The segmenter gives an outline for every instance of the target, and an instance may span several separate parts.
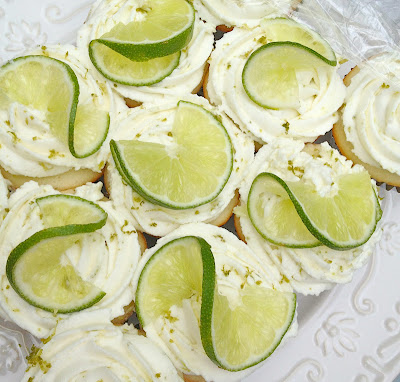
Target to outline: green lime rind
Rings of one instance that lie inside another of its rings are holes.
[[[54,270],[51,266],[51,261],[58,263],[58,270],[66,267],[59,264],[59,256],[72,245],[79,240],[82,234],[94,232],[105,225],[107,218],[107,213],[98,205],[79,197],[68,195],[57,194],[39,198],[36,201],[40,208],[45,225],[56,225],[37,232],[14,248],[7,259],[6,274],[10,284],[19,296],[31,305],[46,311],[60,313],[71,313],[85,309],[95,304],[104,297],[105,293],[95,286],[82,280],[74,270],[66,270],[85,289],[85,294],[78,302],[74,301],[63,304],[52,302],[45,298],[34,293],[32,285],[24,280],[25,275],[18,272],[20,266],[24,271],[24,264],[29,263],[33,260],[36,265],[40,263],[42,257],[48,261],[41,265],[41,271]],[[79,210],[83,209],[95,211],[91,219],[88,211],[79,216]],[[70,289],[74,287],[69,284],[70,279],[65,279],[65,289]],[[41,248],[48,249],[54,249],[54,252],[47,253],[40,252]],[[70,210],[65,211],[65,206],[69,201],[72,205]],[[50,216],[49,214],[58,213],[58,216]],[[61,202],[64,206],[56,206]],[[76,223],[81,220],[85,223]],[[62,271],[58,274],[63,277]],[[34,257],[28,258],[32,253]],[[62,225],[68,222],[72,224]]]
[[[349,250],[360,246],[366,243],[375,231],[377,224],[381,217],[382,213],[376,193],[373,187],[371,185],[371,195],[362,196],[356,195],[357,200],[365,200],[369,197],[374,204],[374,217],[371,224],[365,229],[365,232],[361,239],[355,240],[349,240],[346,242],[334,240],[326,232],[322,232],[321,228],[316,225],[309,216],[309,212],[302,202],[301,202],[293,189],[297,187],[297,182],[286,182],[274,174],[267,174],[274,179],[284,188],[292,202],[298,214],[305,225],[312,235],[323,244],[328,247],[335,250]],[[347,205],[341,207],[346,208],[346,214],[350,213],[354,203],[348,203]],[[315,201],[314,206],[318,203],[317,197],[314,190],[313,200]],[[351,223],[359,225],[363,222],[360,221],[354,221]],[[326,204],[321,206],[321,211],[326,211],[322,209],[328,205]],[[336,225],[340,223],[330,221],[330,224]],[[341,189],[339,179],[339,194]],[[352,176],[351,174],[343,177],[342,178]],[[324,214],[328,217],[328,211]],[[322,201],[325,198],[319,197]],[[313,192],[313,189],[308,191]],[[370,180],[369,175],[368,178]]]
[[[245,369],[259,363],[265,359],[276,349],[292,323],[296,308],[296,296],[291,293],[282,293],[256,285],[252,286],[245,286],[240,291],[240,297],[246,298],[245,294],[251,289],[251,294],[257,301],[251,300],[251,305],[240,304],[233,311],[229,306],[226,297],[219,294],[217,288],[214,256],[210,246],[204,239],[194,236],[185,236],[171,241],[159,248],[150,258],[145,265],[140,275],[136,295],[136,310],[140,324],[144,329],[154,321],[163,316],[168,320],[175,320],[171,315],[171,306],[181,307],[184,300],[194,298],[201,303],[200,310],[200,334],[203,348],[210,360],[220,367],[226,370],[237,371]],[[229,353],[231,349],[237,345],[238,339],[242,348],[236,352],[240,353],[239,358],[235,364],[231,364],[217,353],[221,347]],[[254,327],[249,319],[248,307],[262,311],[263,316]],[[266,330],[273,333],[273,340],[266,345],[265,341],[258,342],[259,335]],[[221,325],[228,331],[228,340],[218,344],[218,331]],[[241,327],[235,327],[242,322],[245,317],[248,321],[247,329],[253,336],[247,336],[248,332],[241,332]],[[259,351],[254,355],[250,350],[250,357],[247,350],[252,348],[254,340]],[[260,298],[268,295],[270,301],[264,305],[264,298]],[[238,309],[244,312],[244,317],[237,313]],[[272,312],[272,315],[264,315],[265,312]],[[279,303],[284,302],[284,307]],[[221,299],[225,302],[221,305]],[[214,325],[217,321],[220,325]]]
[[[159,57],[145,61],[133,61],[93,39],[89,45],[89,56],[96,69],[106,78],[116,83],[129,86],[149,86],[158,83],[171,74],[180,63],[181,50],[168,56]]]
[[[92,40],[104,45],[129,59],[136,61],[145,61],[159,57],[171,55],[183,49],[190,41],[193,35],[195,16],[195,11],[193,5],[189,2],[185,0],[180,3],[185,4],[187,20],[186,24],[179,30],[163,38],[153,41],[149,40],[144,42],[136,42],[132,39],[128,40],[123,40],[121,36],[129,37],[138,35],[135,29],[139,22],[132,22],[125,25],[120,23],[110,31],[96,40]],[[158,10],[153,13],[149,12],[145,23],[153,24],[160,30],[169,28],[159,23],[163,21],[169,23],[172,16],[177,17],[181,15],[160,15]],[[169,9],[168,4],[163,4],[163,9]],[[154,7],[161,6],[155,2]],[[155,13],[159,13],[156,16],[157,19],[154,18]]]
[[[96,109],[95,105],[78,105],[75,121],[74,125],[69,127],[68,134],[68,146],[72,155],[77,158],[85,158],[90,156],[99,151],[106,139],[109,131],[110,121],[110,116],[108,112]]]
[[[195,137],[191,140],[187,138],[193,134],[187,126],[184,136],[180,136],[182,142],[178,145],[181,150],[183,146],[185,159],[193,168],[194,165],[193,171],[189,172],[189,178],[180,178],[180,191],[184,191],[182,184],[187,189],[194,190],[199,185],[192,183],[193,172],[196,177],[200,172],[200,167],[204,173],[204,164],[199,159],[196,163],[187,160],[188,156],[199,155],[201,159],[204,159],[204,153],[215,156],[220,155],[227,156],[223,159],[226,163],[222,173],[217,175],[211,172],[214,168],[210,169],[209,175],[215,175],[214,179],[215,187],[205,195],[198,196],[193,193],[183,195],[191,200],[182,202],[171,200],[166,193],[166,187],[161,187],[161,191],[157,193],[145,186],[142,181],[140,172],[131,169],[131,165],[127,159],[125,153],[126,147],[133,152],[143,152],[147,154],[152,150],[156,150],[160,157],[156,161],[163,162],[169,160],[169,156],[163,145],[144,142],[135,140],[131,141],[117,141],[111,140],[110,145],[111,153],[117,168],[122,178],[132,189],[146,200],[154,204],[162,206],[171,209],[190,209],[210,202],[216,198],[222,191],[228,181],[232,171],[233,165],[233,150],[230,138],[225,128],[220,121],[212,113],[198,105],[184,101],[178,101],[178,114],[181,107],[201,113],[197,118],[203,117],[207,119],[208,127],[212,126],[213,131],[217,132],[220,141],[224,141],[224,151],[219,152],[207,150],[198,155],[199,151]],[[170,176],[163,175],[169,183],[177,175],[171,171]],[[179,140],[179,134],[183,135],[182,131],[176,135],[173,127],[172,136]],[[152,171],[152,163],[145,173]],[[141,162],[140,171],[143,172],[143,165],[146,164]],[[181,123],[181,117],[174,117]],[[154,189],[159,186],[151,184]],[[204,144],[212,144],[212,142],[204,142]],[[198,125],[195,129],[200,129]],[[222,159],[218,165],[222,164]],[[171,187],[176,185],[169,184]],[[140,162],[136,161],[135,165]]]
[[[329,66],[337,66],[337,60],[336,55],[329,43],[316,32],[305,25],[288,18],[281,17],[270,19],[264,19],[261,23],[261,27],[266,33],[267,38],[273,42],[288,41],[301,44],[307,47],[321,56],[321,57]]]
[[[0,91],[7,96],[9,103],[16,101],[29,107],[33,105],[34,108],[42,111],[48,113],[50,129],[57,138],[64,142],[67,140],[67,131],[73,130],[74,126],[80,91],[77,76],[69,65],[57,59],[46,56],[36,55],[29,55],[16,58],[9,61],[0,68]],[[55,99],[54,94],[58,87],[53,83],[46,83],[45,78],[45,73],[41,75],[30,76],[29,81],[26,80],[25,76],[20,74],[11,79],[15,82],[5,81],[4,77],[12,70],[18,70],[18,66],[24,65],[24,63],[29,65],[34,62],[39,62],[44,66],[50,63],[57,66],[65,73],[65,77],[69,80],[70,95],[68,100],[63,100],[57,108],[48,112],[47,107],[48,104]],[[63,126],[58,126],[52,122],[59,117],[59,113],[65,110],[69,110],[69,114],[68,121],[65,121],[68,129]],[[37,101],[45,96],[44,104],[39,105]],[[3,101],[1,108],[9,106]],[[42,89],[45,85],[45,89],[39,92],[38,89]],[[27,87],[27,81],[31,85]],[[12,91],[15,94],[8,94]]]
[[[248,195],[247,208],[248,215],[252,224],[259,234],[266,240],[274,244],[291,248],[310,248],[322,245],[323,244],[311,234],[300,218],[296,210],[294,205],[282,184],[276,178],[272,173],[260,173],[253,181]],[[258,204],[262,202],[262,193],[266,193],[275,196],[279,196],[279,202],[268,209],[269,215],[264,217],[264,210]],[[281,229],[277,232],[280,227]]]
[[[306,53],[308,58],[308,65],[312,67],[320,65],[329,65],[324,57],[317,52],[299,43],[288,41],[280,41],[268,43],[260,47],[253,52],[245,63],[242,73],[242,84],[245,91],[248,96],[253,102],[262,107],[267,109],[278,110],[289,107],[294,107],[293,101],[294,94],[298,92],[297,85],[295,74],[296,67],[301,68],[303,64],[301,54]],[[275,65],[274,69],[271,65],[276,57],[277,60],[283,60],[282,56],[275,53],[283,50],[287,49],[286,57],[291,54],[290,60],[285,58],[284,65],[288,66],[283,68],[281,64]],[[266,80],[269,81],[268,85],[269,93],[267,96],[256,94],[261,90],[255,88],[262,85],[265,90]],[[267,63],[270,62],[269,66],[263,64],[258,60],[263,59],[266,53],[270,56]],[[289,103],[278,96],[283,91],[290,94],[285,97],[291,99]],[[284,76],[284,78],[275,78],[276,73],[274,73],[279,66],[281,71],[280,76]],[[271,73],[259,73],[263,69],[268,68]],[[287,81],[289,81],[291,87],[287,87]],[[265,80],[260,82],[260,75]]]

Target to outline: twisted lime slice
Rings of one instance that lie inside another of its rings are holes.
[[[183,300],[196,296],[201,303],[200,330],[203,347],[209,358],[221,368],[234,371],[245,369],[262,361],[273,352],[290,326],[296,307],[296,295],[289,293],[283,293],[257,285],[251,286],[247,285],[240,289],[237,303],[233,309],[225,296],[219,294],[216,285],[214,256],[208,243],[200,237],[187,236],[171,241],[156,251],[147,263],[141,273],[136,294],[136,304],[139,321],[144,329],[160,316],[169,317],[171,306],[182,306]]]
[[[84,233],[94,232],[106,223],[107,215],[105,211],[96,204],[78,197],[63,194],[44,197],[36,200],[41,212],[41,218],[46,228],[34,234],[16,247],[9,255],[6,267],[6,274],[13,289],[29,304],[47,311],[59,313],[69,313],[82,310],[93,305],[102,299],[105,293],[89,282],[83,280],[76,271],[65,254],[66,251],[79,241]]]
[[[284,186],[280,183],[280,179],[273,174],[269,173],[261,173],[254,179],[248,195],[247,208],[249,217],[253,225],[263,238],[275,244],[288,247],[298,248],[313,247],[321,245],[320,241],[315,238],[309,231],[299,216]]]
[[[145,61],[156,58],[170,55],[179,51],[189,43],[192,37],[195,17],[195,12],[193,6],[187,0],[147,0],[144,5],[136,9],[136,13],[141,13],[142,17],[130,22],[126,24],[120,22],[109,31],[98,39],[92,40],[89,45],[90,57],[97,57],[95,50],[99,48],[97,42],[106,46],[118,53],[134,61]]]
[[[286,182],[274,174],[265,173],[261,176],[269,179],[267,184],[271,185],[272,193],[276,190],[280,193],[284,189],[294,206],[300,218],[311,234],[319,241],[326,246],[336,250],[345,250],[357,247],[365,243],[371,237],[382,214],[378,199],[374,189],[371,184],[371,180],[366,170],[358,173],[348,174],[340,176],[337,181],[338,189],[336,193],[326,196],[320,196],[313,185],[300,180],[296,182]],[[288,207],[281,216],[275,216],[277,225],[284,228],[285,233],[291,229],[285,226],[292,218],[293,230],[299,230],[298,220],[293,218],[292,210]],[[258,226],[257,214],[254,203],[251,199],[255,198],[255,194],[249,198],[248,208],[251,212],[254,220]],[[285,215],[288,210],[289,214]]]
[[[89,53],[92,62],[98,71],[106,78],[114,82],[130,86],[148,86],[159,82],[171,74],[174,69],[178,66],[180,58],[181,52],[179,51],[170,55],[151,59],[147,61],[133,61],[120,54],[108,47],[94,40],[90,46]]]
[[[24,56],[10,61],[0,68],[0,108],[5,109],[14,101],[43,113],[53,135],[68,146],[72,155],[78,158],[86,157],[99,150],[107,135],[109,124],[109,116],[107,111],[98,110],[89,105],[78,105],[79,89],[78,79],[69,65],[56,59],[45,56]]]
[[[129,141],[111,141],[111,152],[117,168],[124,180],[139,194],[152,203],[175,209],[187,209],[207,203],[217,197],[224,187],[231,173],[233,158],[231,141],[224,127],[214,115],[199,105],[180,100],[170,135],[173,142],[169,145],[160,144],[135,140]]]

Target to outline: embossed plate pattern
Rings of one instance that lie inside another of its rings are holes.
[[[392,382],[400,371],[400,218],[400,195],[394,190],[381,192],[384,197],[383,238],[377,247],[375,253],[366,266],[356,273],[352,283],[338,286],[318,297],[299,297],[299,334],[276,351],[261,368],[244,381],[249,382],[282,381],[293,382],[335,382],[339,381],[352,382]],[[29,0],[0,0],[0,60],[3,62],[38,44],[48,44],[58,42],[74,42],[76,31],[84,21],[92,1],[72,0],[67,1]],[[0,318],[0,382],[18,382],[23,374],[27,351],[37,340],[11,323],[4,323]]]

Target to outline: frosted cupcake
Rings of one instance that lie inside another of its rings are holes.
[[[312,142],[331,129],[333,125],[338,119],[337,111],[344,101],[345,89],[339,76],[334,67],[328,65],[296,71],[296,77],[298,85],[298,99],[297,106],[282,108],[278,110],[262,107],[251,99],[245,90],[242,81],[242,73],[250,55],[257,49],[272,41],[262,25],[250,30],[246,28],[236,28],[231,32],[225,34],[223,38],[216,42],[216,47],[210,59],[209,74],[205,91],[206,95],[212,103],[219,106],[239,127],[245,131],[257,142],[261,144],[268,143],[279,137],[290,138],[304,142]],[[288,24],[296,24],[288,20]],[[279,79],[275,86],[279,87]]]
[[[202,85],[204,72],[207,68],[207,61],[213,48],[214,38],[212,33],[216,30],[213,26],[203,22],[196,14],[194,25],[193,36],[188,45],[181,50],[179,63],[173,71],[160,82],[147,86],[131,86],[109,82],[114,90],[126,98],[129,106],[136,106],[143,102],[158,102],[166,97],[181,94],[197,93]],[[146,6],[150,5],[143,1],[134,1],[120,0],[104,1],[98,0],[92,7],[84,26],[79,30],[77,44],[79,49],[86,57],[89,62],[88,46],[91,41],[101,37],[119,23],[126,23],[136,20],[145,20]],[[96,70],[92,65],[91,69]]]
[[[167,356],[153,343],[148,339],[140,335],[134,327],[126,325],[120,328],[113,326],[109,321],[109,311],[105,310],[97,312],[80,313],[73,317],[59,323],[50,340],[41,349],[35,348],[28,358],[28,368],[22,381],[68,381],[77,380],[82,378],[89,381],[127,380],[132,381],[140,380],[174,382],[183,381]]]
[[[241,205],[235,209],[235,223],[240,237],[258,254],[273,262],[280,272],[283,279],[291,283],[295,290],[306,295],[311,294],[317,295],[323,291],[331,288],[337,283],[345,283],[350,282],[355,271],[366,263],[381,235],[380,225],[366,243],[358,247],[348,250],[334,250],[322,245],[311,248],[290,248],[277,245],[263,238],[253,225],[249,217],[247,207],[250,187],[258,174],[265,172],[273,173],[285,181],[297,181],[301,179],[313,185],[320,195],[328,195],[336,192],[339,177],[348,174],[356,174],[365,170],[360,166],[352,164],[326,143],[319,145],[308,145],[290,140],[278,140],[273,143],[263,147],[257,154],[254,162],[250,169],[246,180],[240,189]],[[267,212],[273,200],[266,200],[263,207]],[[371,181],[374,188],[374,181]]]
[[[2,143],[0,149],[0,164],[4,176],[12,182],[13,186],[17,187],[29,180],[34,180],[41,184],[50,184],[60,190],[71,189],[97,179],[101,176],[104,165],[108,158],[110,136],[115,129],[114,120],[119,109],[125,107],[122,98],[114,96],[109,85],[104,83],[98,75],[89,71],[81,53],[72,45],[57,45],[49,47],[42,47],[30,52],[30,55],[47,56],[61,61],[69,65],[76,76],[79,86],[79,94],[78,105],[84,105],[97,110],[99,114],[109,115],[109,123],[107,136],[98,151],[85,158],[78,158],[72,155],[67,144],[53,134],[44,112],[37,110],[32,106],[26,106],[17,102],[13,102],[5,109],[0,110],[0,139]],[[58,89],[58,85],[54,83],[54,88]],[[67,123],[64,130],[68,129]],[[42,89],[38,89],[39,94]]]
[[[85,282],[89,282],[104,292],[105,296],[100,301],[88,308],[88,311],[97,311],[104,308],[109,309],[111,318],[115,318],[128,313],[123,309],[133,301],[132,278],[141,252],[137,233],[130,215],[125,210],[114,206],[112,202],[103,200],[104,196],[101,192],[102,183],[85,185],[76,189],[75,195],[97,203],[108,215],[105,225],[95,232],[83,234],[80,240],[63,254]],[[11,195],[9,203],[10,210],[6,217],[0,230],[0,236],[2,244],[0,252],[0,314],[5,320],[10,320],[39,338],[47,337],[60,319],[68,318],[68,315],[45,311],[30,304],[19,296],[11,286],[6,274],[6,265],[9,255],[14,248],[22,242],[44,228],[43,218],[35,199],[58,193],[50,186],[40,186],[34,182],[27,182]],[[132,304],[129,308],[132,314]]]
[[[251,140],[244,135],[225,115],[214,108],[203,98],[195,96],[182,98],[184,100],[200,106],[220,119],[228,134],[233,148],[233,167],[229,177],[219,195],[209,202],[194,208],[184,209],[173,209],[154,204],[141,196],[130,187],[122,178],[113,160],[108,163],[105,178],[106,188],[115,204],[128,210],[137,223],[137,229],[155,236],[163,236],[175,229],[180,225],[195,222],[204,222],[222,225],[230,218],[233,207],[237,204],[237,196],[234,191],[239,187],[247,168],[254,158],[254,146]],[[157,106],[144,105],[120,114],[120,124],[119,133],[115,140],[130,139],[161,144],[171,149],[171,156],[176,145],[172,132],[175,116],[178,110],[178,98]],[[196,173],[196,168],[192,169]]]
[[[344,78],[347,92],[344,106],[341,111],[341,118],[335,126],[333,133],[336,142],[342,154],[356,163],[362,164],[369,172],[371,176],[379,182],[384,182],[389,185],[400,186],[400,105],[400,87],[399,83],[400,73],[400,53],[393,52],[379,55],[356,67]]]
[[[239,1],[217,0],[194,0],[193,4],[202,19],[217,26],[219,30],[228,31],[231,27],[238,26],[240,27],[245,26],[251,28],[257,26],[262,18],[267,17],[275,17],[284,15],[288,15],[297,2],[292,0],[264,0],[260,1],[250,0]]]
[[[200,317],[200,305],[207,300],[208,284],[203,278],[202,297],[193,288],[202,273],[201,267],[194,256],[195,251],[191,246],[188,250],[193,258],[190,262],[192,265],[190,269],[176,267],[176,263],[169,257],[175,249],[165,249],[177,245],[180,259],[186,257],[189,252],[185,252],[185,247],[194,240],[205,240],[210,247],[215,262],[216,290],[214,298],[229,303],[229,310],[237,308],[236,312],[240,311],[249,290],[270,291],[272,287],[274,291],[290,292],[290,285],[281,281],[280,274],[274,266],[265,262],[234,235],[225,229],[206,224],[188,224],[179,228],[168,235],[158,240],[156,246],[146,251],[139,265],[136,279],[140,277],[136,300],[139,317],[145,321],[148,307],[157,300],[157,290],[161,293],[163,289],[155,285],[147,287],[151,296],[147,295],[146,288],[147,282],[156,283],[155,275],[161,271],[161,251],[165,250],[168,264],[172,261],[174,276],[178,280],[176,292],[171,285],[168,300],[172,306],[166,314],[145,322],[144,327],[147,336],[163,349],[177,368],[185,374],[200,375],[207,381],[239,381],[257,368],[252,367],[239,371],[229,371],[217,366],[206,354],[202,343],[203,331],[200,335],[200,325],[203,325],[203,310]],[[239,319],[245,332],[239,333],[241,329],[233,329],[230,315],[226,312],[224,319],[224,325],[237,333],[237,338],[247,335],[249,328],[260,323],[249,311],[245,322]],[[179,270],[190,272],[190,284],[187,293],[190,297],[174,304],[174,299],[179,297],[182,290],[181,282],[187,275],[178,275]],[[282,334],[284,339],[288,338],[296,334],[297,328],[296,317]],[[210,276],[214,271],[203,257],[203,272]],[[253,365],[261,361],[252,358],[260,349],[250,349],[247,356],[253,360]],[[246,346],[238,338],[238,343],[229,347]],[[168,283],[170,276],[166,274],[161,282]],[[154,273],[146,270],[156,263]],[[264,307],[261,302],[257,309],[260,313]],[[270,318],[265,315],[262,320],[266,324]],[[264,326],[264,334],[269,330]],[[291,293],[281,295],[293,296]],[[251,322],[252,318],[258,323]]]

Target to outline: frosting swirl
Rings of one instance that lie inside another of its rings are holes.
[[[108,181],[106,182],[111,199],[119,206],[126,208],[136,220],[138,229],[155,236],[164,236],[182,224],[194,222],[210,222],[221,214],[235,195],[235,191],[245,175],[245,170],[254,158],[254,146],[251,140],[244,135],[225,115],[214,108],[203,98],[194,95],[181,98],[197,104],[222,118],[222,122],[231,140],[234,150],[234,167],[226,185],[219,195],[211,202],[193,209],[181,210],[174,210],[159,206],[145,200],[123,182],[112,160],[108,163],[106,175]],[[177,98],[158,106],[142,105],[119,115],[120,127],[116,140],[134,139],[163,144],[167,146],[172,144],[173,140],[168,134],[171,130],[179,99]]]
[[[111,201],[103,201],[103,195],[101,191],[102,183],[84,185],[77,189],[75,195],[88,199],[97,203],[107,212],[108,218],[105,226],[95,232],[83,235],[83,239],[78,243],[65,252],[72,264],[83,279],[92,283],[105,292],[105,297],[87,311],[94,311],[104,308],[109,308],[113,318],[122,315],[124,311],[123,307],[127,305],[133,300],[132,279],[135,268],[140,256],[140,249],[136,232],[134,228],[131,216],[123,208],[115,207]],[[64,318],[69,315],[56,315],[32,306],[24,300],[11,288],[5,273],[8,254],[19,244],[35,233],[45,228],[41,219],[39,208],[35,202],[37,198],[57,193],[51,186],[40,186],[31,181],[20,187],[10,198],[9,203],[10,209],[0,229],[0,239],[2,244],[0,250],[0,314],[5,319],[11,320],[37,337],[47,337],[60,318]]]
[[[275,264],[281,273],[282,279],[289,280],[295,290],[304,294],[318,294],[327,289],[333,287],[335,283],[346,283],[351,281],[354,271],[364,265],[371,254],[381,235],[381,230],[379,226],[369,240],[362,246],[347,251],[336,251],[322,245],[314,248],[288,248],[275,245],[262,238],[253,226],[248,216],[246,207],[250,188],[255,177],[261,172],[272,172],[287,181],[297,181],[299,177],[315,186],[316,190],[321,196],[337,191],[337,180],[341,175],[365,171],[362,166],[356,165],[352,167],[352,162],[339,154],[337,150],[333,149],[326,143],[319,145],[318,155],[309,154],[303,143],[285,139],[280,139],[275,142],[261,148],[258,153],[245,181],[240,189],[241,206],[235,208],[235,213],[240,219],[240,224],[247,243],[253,250]]]
[[[354,146],[353,153],[364,162],[374,166],[382,168],[400,176],[400,85],[399,81],[400,75],[400,53],[393,52],[380,55],[372,58],[362,65],[359,65],[360,70],[352,79],[347,89],[347,93],[343,110],[343,121],[346,138]]]
[[[156,102],[161,100],[166,97],[190,93],[198,86],[202,79],[206,64],[213,48],[214,39],[213,35],[214,27],[201,21],[197,16],[195,22],[193,36],[189,44],[182,50],[179,64],[170,75],[158,83],[150,86],[145,86],[137,87],[118,84],[113,84],[111,81],[105,80],[113,85],[113,89],[123,96],[141,102]],[[146,5],[146,0],[112,0],[104,1],[98,0],[92,7],[86,22],[78,32],[77,46],[86,58],[91,69],[98,72],[91,63],[88,54],[88,46],[91,40],[99,38],[104,34],[110,31],[118,22],[127,23],[134,20],[139,20],[143,19],[143,13],[137,10],[137,9]]]
[[[186,236],[195,236],[203,238],[209,244],[214,255],[218,293],[227,297],[230,303],[235,304],[240,297],[239,292],[244,285],[260,285],[286,292],[291,292],[291,286],[285,282],[281,282],[280,271],[271,263],[267,262],[229,231],[209,224],[198,223],[184,225],[159,240],[156,245],[145,252],[138,266],[135,279],[138,280],[141,272],[145,265],[154,253],[164,245],[172,240]],[[150,324],[143,328],[148,336],[163,349],[178,369],[185,373],[201,375],[208,381],[220,382],[224,381],[239,381],[263,364],[241,371],[233,372],[221,369],[208,358],[203,348],[200,336],[200,303],[195,296],[190,299],[184,300],[182,306],[171,306],[171,315],[174,319],[160,317]],[[297,330],[297,322],[295,318],[283,339],[296,335]]]
[[[61,174],[73,169],[78,170],[84,168],[97,172],[101,172],[109,154],[110,133],[114,130],[114,119],[119,108],[124,107],[122,99],[114,96],[109,85],[103,83],[95,73],[89,72],[85,63],[76,47],[69,45],[55,45],[55,46],[39,48],[29,53],[33,55],[43,55],[52,57],[67,63],[77,76],[80,90],[79,99],[79,104],[92,104],[99,110],[109,111],[110,117],[110,126],[108,136],[99,151],[86,158],[75,158],[70,152],[67,145],[56,138],[51,132],[48,124],[45,120],[43,113],[15,102],[6,110],[0,110],[0,164],[4,169],[12,174],[33,177],[43,177]]]
[[[297,109],[292,108],[278,110],[266,109],[253,102],[245,92],[242,82],[242,71],[250,54],[269,40],[261,26],[251,30],[236,27],[232,32],[225,34],[223,38],[216,43],[216,48],[211,56],[207,91],[211,102],[219,106],[243,129],[249,132],[253,139],[261,143],[268,143],[278,137],[287,137],[306,142],[312,142],[331,129],[338,118],[337,111],[342,104],[345,96],[345,87],[335,69],[331,67],[324,66],[314,70],[297,72],[296,74],[299,85],[299,91],[300,103]]]
[[[27,382],[33,380],[51,382],[66,381],[75,382],[83,380],[90,382],[141,381],[153,381],[176,382],[183,381],[169,359],[157,346],[144,336],[139,335],[136,329],[131,326],[116,327],[109,322],[109,311],[99,311],[97,312],[80,313],[64,321],[60,322],[50,340],[34,354],[28,357],[28,369],[22,381]]]

